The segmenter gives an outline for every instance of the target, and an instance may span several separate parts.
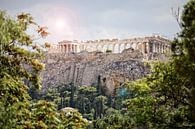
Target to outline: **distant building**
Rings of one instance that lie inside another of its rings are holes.
[[[92,40],[82,41],[80,42],[76,40],[71,41],[65,40],[60,42],[56,45],[52,45],[48,52],[51,53],[73,53],[71,52],[77,53],[82,51],[86,51],[90,52],[97,51],[105,52],[108,50],[112,51],[114,53],[120,53],[124,50],[130,48],[134,49],[135,50],[140,50],[143,54],[156,53],[166,53],[171,51],[171,47],[170,42],[169,40],[159,36],[151,36],[149,37],[138,38],[126,39],[120,39],[122,40],[114,39],[110,39]]]

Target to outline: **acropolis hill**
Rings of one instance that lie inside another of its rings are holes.
[[[109,93],[112,93],[115,87],[117,87],[127,81],[135,80],[143,77],[149,73],[149,67],[143,62],[146,60],[162,60],[166,59],[166,55],[170,52],[170,41],[164,38],[157,36],[153,36],[151,37],[138,38],[128,39],[124,39],[120,40],[116,39],[108,40],[97,40],[93,41],[91,40],[83,42],[73,41],[67,41],[67,40],[60,42],[56,45],[52,46],[47,54],[46,59],[43,61],[46,65],[46,70],[42,73],[43,79],[43,87],[46,88],[51,86],[55,86],[72,83],[77,86],[90,85],[97,85],[99,79],[103,88]]]

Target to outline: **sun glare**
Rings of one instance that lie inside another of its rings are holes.
[[[61,19],[57,19],[55,24],[58,29],[60,29],[64,28],[66,23],[65,20]]]

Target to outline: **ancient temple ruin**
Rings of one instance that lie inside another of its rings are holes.
[[[116,39],[108,39],[94,40],[80,41],[80,42],[76,40],[71,41],[65,40],[60,42],[56,45],[52,45],[50,49],[49,48],[49,53],[76,53],[84,51],[92,52],[95,51],[99,51],[103,52],[110,51],[113,53],[120,53],[124,50],[130,48],[134,49],[135,50],[140,50],[145,56],[145,54],[154,53],[169,53],[171,48],[169,40],[164,38],[160,36],[151,36],[149,37],[138,38],[126,39],[120,39],[122,40]]]
[[[110,39],[102,40],[92,40],[80,42],[75,40],[73,41],[69,41],[65,40],[53,46],[49,49],[49,53],[47,53],[43,62],[46,66],[46,70],[42,72],[43,83],[43,87],[52,86],[57,86],[63,84],[68,84],[72,83],[77,86],[88,86],[95,85],[100,82],[98,82],[98,78],[101,77],[100,79],[102,86],[109,90],[112,93],[116,87],[124,83],[124,82],[139,79],[145,76],[150,73],[149,67],[145,64],[145,60],[158,60],[165,61],[170,57],[166,54],[170,53],[170,41],[166,39],[159,36],[153,36],[149,37],[138,38],[128,39],[122,39],[120,40],[116,39],[108,40]],[[110,52],[106,51],[110,49]],[[83,51],[89,51],[87,52],[81,52]],[[96,52],[101,51],[103,52]]]

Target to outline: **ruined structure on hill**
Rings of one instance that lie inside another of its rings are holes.
[[[92,52],[95,51],[99,51],[103,52],[110,51],[113,53],[120,53],[124,50],[130,48],[134,49],[135,50],[139,50],[143,55],[145,59],[149,59],[151,54],[154,53],[169,53],[170,51],[170,41],[166,39],[159,36],[152,36],[150,37],[138,38],[128,39],[124,39],[120,40],[116,39],[108,39],[94,40],[82,41],[80,42],[76,40],[71,41],[65,40],[60,42],[56,45],[52,45],[50,49],[49,48],[49,53],[78,53],[84,51]]]
[[[51,86],[58,86],[64,84],[68,84],[72,83],[76,86],[82,86],[84,85],[89,86],[98,84],[98,79],[101,83],[101,86],[109,93],[113,93],[113,90],[118,87],[125,82],[135,80],[141,78],[145,76],[149,73],[149,68],[144,63],[145,60],[163,60],[167,58],[166,54],[170,52],[170,41],[160,37],[153,37],[137,38],[133,39],[119,40],[115,39],[111,40],[88,41],[84,42],[70,41],[65,41],[59,42],[58,46],[52,46],[49,51],[46,55],[46,59],[42,62],[46,64],[46,69],[42,72],[43,82],[43,88],[47,88]]]

